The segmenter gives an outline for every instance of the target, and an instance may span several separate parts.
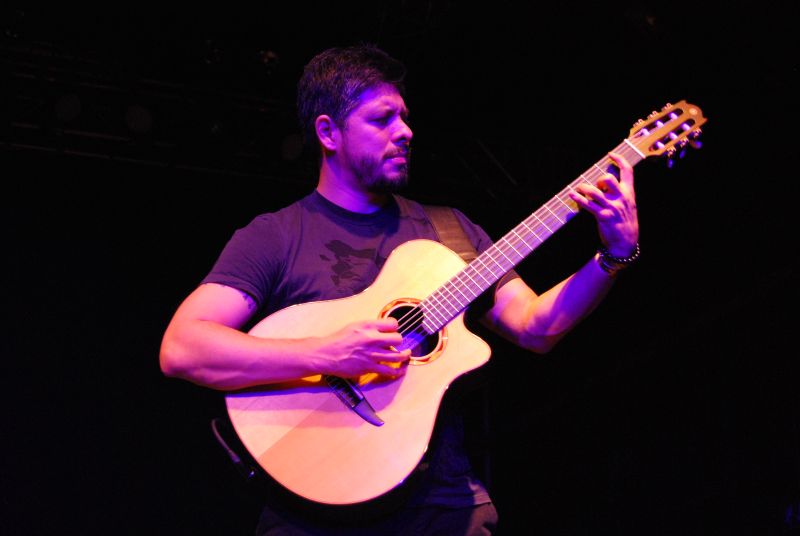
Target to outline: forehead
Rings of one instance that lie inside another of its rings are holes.
[[[387,109],[393,110],[403,114],[407,114],[408,110],[402,97],[396,88],[389,84],[381,84],[366,90],[360,95],[356,106],[351,113],[368,113],[372,111],[381,111]]]

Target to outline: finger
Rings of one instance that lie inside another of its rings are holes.
[[[609,174],[602,177],[598,181],[598,188],[602,191],[614,197],[621,195],[621,191],[617,179],[613,175]]]
[[[570,192],[568,194],[571,199],[582,209],[592,212],[596,209],[598,209],[597,205],[592,203],[590,199],[587,196],[587,194],[576,192]]]
[[[629,188],[633,189],[634,183],[633,167],[631,165],[623,156],[617,153],[611,152],[610,151],[609,156],[620,169],[620,182]]]
[[[608,203],[602,190],[594,186],[584,184],[579,186],[576,188],[577,192],[570,192],[570,197],[581,205],[583,208],[590,209],[594,207],[602,208],[603,206],[607,206]]]
[[[372,352],[369,356],[376,362],[398,363],[402,363],[409,360],[411,356],[411,350],[406,350],[400,351],[392,350],[394,351]]]
[[[373,372],[381,375],[396,378],[404,375],[408,367],[404,366],[395,367],[388,365],[377,364],[374,368]]]
[[[371,328],[384,333],[391,332],[397,332],[399,325],[397,319],[390,317],[383,318],[370,321],[367,321],[367,327]]]
[[[580,184],[572,191],[574,191],[588,199],[591,200],[602,196],[603,194],[599,187],[589,184]]]
[[[395,346],[399,346],[403,342],[403,338],[401,334],[395,331],[386,333],[381,332],[377,334],[370,344],[371,346],[383,349]]]

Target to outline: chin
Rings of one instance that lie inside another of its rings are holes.
[[[409,181],[408,173],[400,174],[393,177],[383,177],[376,179],[367,187],[371,193],[394,193],[403,190],[407,185]]]

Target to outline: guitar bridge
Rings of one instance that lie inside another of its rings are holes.
[[[325,374],[324,378],[326,382],[331,389],[344,404],[366,421],[375,426],[381,426],[385,422],[379,417],[357,385],[349,380],[335,376]]]

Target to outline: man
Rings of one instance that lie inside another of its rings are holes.
[[[320,170],[316,190],[301,200],[277,212],[259,216],[233,236],[211,272],[178,308],[164,335],[160,358],[164,374],[225,391],[325,374],[351,379],[370,372],[396,379],[404,376],[411,350],[396,350],[403,340],[396,320],[367,318],[330,333],[299,339],[263,338],[250,335],[241,329],[253,319],[298,303],[351,296],[373,283],[389,253],[402,243],[415,238],[435,239],[436,235],[421,206],[392,194],[407,183],[412,133],[403,94],[404,66],[374,46],[360,46],[325,50],[309,62],[298,85],[298,111],[308,139],[319,149]],[[488,291],[489,303],[476,312],[484,324],[500,335],[536,353],[545,353],[597,306],[613,284],[617,272],[637,256],[638,226],[631,166],[619,155],[609,155],[620,169],[620,181],[608,174],[595,186],[581,185],[570,195],[574,202],[596,218],[603,250],[572,275],[539,296],[512,271]],[[497,517],[485,488],[471,472],[461,444],[460,422],[445,415],[439,419],[431,446],[416,476],[399,487],[404,493],[391,495],[394,504],[364,522],[342,519],[278,504],[265,509],[259,533],[317,534],[336,527],[360,533],[420,533],[423,526],[435,533],[490,534]],[[469,239],[479,252],[492,244],[486,233],[456,210]]]

